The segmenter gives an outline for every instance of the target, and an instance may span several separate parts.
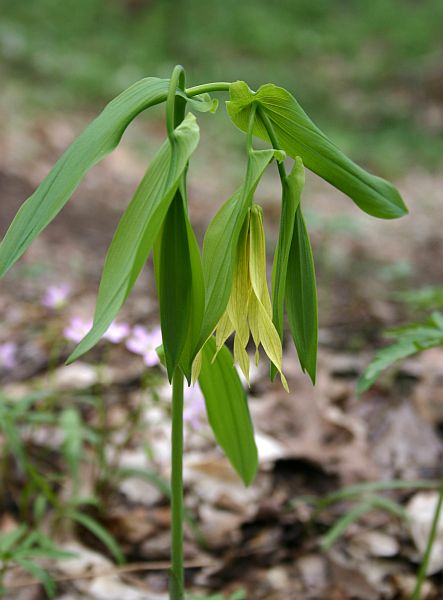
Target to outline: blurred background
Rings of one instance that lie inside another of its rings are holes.
[[[411,489],[388,496],[400,506],[397,515],[378,509],[338,534],[326,553],[319,548],[324,535],[355,506],[346,502],[318,512],[314,500],[354,482],[431,479],[441,476],[443,416],[442,348],[429,349],[390,373],[361,399],[355,393],[356,381],[378,348],[385,344],[383,332],[390,327],[427,318],[430,309],[442,307],[443,91],[443,3],[439,0],[242,0],[28,0],[0,0],[0,234],[67,146],[112,97],[145,76],[168,77],[175,63],[185,65],[188,87],[205,82],[245,80],[253,90],[268,81],[289,89],[317,125],[356,162],[397,184],[411,212],[396,222],[381,222],[360,212],[350,200],[314,176],[308,176],[303,205],[313,245],[319,288],[320,346],[318,384],[312,389],[289,346],[285,350],[285,369],[292,392],[290,398],[267,380],[266,366],[254,373],[250,401],[262,466],[257,485],[244,491],[213,444],[199,396],[188,398],[186,482],[188,505],[194,524],[186,534],[190,584],[197,593],[244,591],[253,600],[406,598],[410,592],[420,548],[399,515],[413,498]],[[52,536],[84,558],[74,565],[59,559],[42,565],[68,581],[57,586],[57,598],[165,599],[165,569],[148,570],[109,586],[73,576],[116,556],[114,538],[129,562],[168,561],[169,548],[168,476],[169,392],[160,368],[147,368],[126,342],[138,335],[147,343],[158,322],[151,265],[138,282],[120,317],[122,329],[69,369],[62,366],[82,328],[92,316],[104,256],[115,227],[150,159],[165,136],[164,107],[154,107],[131,124],[120,146],[88,174],[73,199],[0,285],[0,429],[1,449],[0,536],[20,524]],[[244,136],[228,122],[222,93],[217,114],[198,115],[202,136],[189,176],[191,218],[200,241],[213,213],[240,183],[245,170]],[[256,194],[264,208],[270,266],[278,228],[280,193],[276,169],[269,169]],[[37,586],[12,587],[27,577],[10,567],[5,580],[14,600],[41,600],[46,592]],[[441,563],[429,583],[429,599],[442,597]],[[74,518],[77,508],[93,522]]]

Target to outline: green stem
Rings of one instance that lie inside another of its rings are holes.
[[[170,600],[183,600],[184,594],[183,536],[183,464],[183,390],[184,378],[179,366],[174,371],[172,386],[172,423],[171,446],[172,450],[171,491],[171,518],[172,526],[171,549],[171,575]]]
[[[426,548],[417,576],[416,585],[411,600],[420,600],[422,586],[426,577],[433,546],[437,533],[440,516],[443,504],[443,479],[440,485],[437,505],[434,514],[432,523],[427,542]]]
[[[214,82],[212,83],[203,84],[186,89],[186,94],[189,98],[200,94],[221,91],[229,91],[231,83],[227,82]]]
[[[281,150],[280,144],[271,122],[268,116],[264,110],[259,106],[257,112],[264,125],[266,130],[268,134],[272,145],[275,150]],[[286,181],[286,172],[285,167],[283,162],[277,161],[277,165],[282,185],[284,185]]]

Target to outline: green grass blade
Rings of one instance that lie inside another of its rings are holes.
[[[199,137],[199,129],[194,116],[190,112],[174,132],[175,139],[173,146],[167,139],[152,161],[131,202],[125,212],[114,235],[106,257],[99,289],[93,327],[69,357],[68,362],[75,360],[98,342],[114,319],[130,292],[146,261],[157,237],[164,219],[190,157],[197,145]]]
[[[392,184],[367,172],[352,161],[314,124],[292,95],[284,89],[271,84],[262,85],[256,93],[252,92],[245,82],[239,81],[230,85],[231,100],[227,103],[228,113],[235,124],[243,131],[248,131],[249,117],[253,104],[258,102],[269,118],[282,148],[291,158],[301,157],[306,167],[345,193],[364,211],[373,216],[388,219],[401,217],[407,213],[407,209],[399,193]],[[254,129],[254,134],[263,139],[269,141],[269,137],[263,124],[258,119]]]
[[[27,526],[23,524],[19,526],[11,531],[0,535],[0,558],[6,557],[6,556],[11,550],[23,537],[28,530]]]
[[[142,111],[165,100],[170,80],[154,78],[147,78],[139,81],[126,90],[109,103],[102,112],[83,132],[65,152],[29,199],[22,205],[0,245],[0,277],[4,275],[26,250],[35,238],[52,220],[64,206],[88,170],[116,147],[129,123]]]
[[[224,345],[213,361],[216,348],[215,338],[211,336],[203,348],[202,368],[199,379],[199,383],[205,399],[208,418],[216,440],[223,450],[236,471],[246,485],[250,485],[255,477],[258,466],[258,458],[257,449],[254,438],[253,426],[249,412],[246,395],[234,366],[232,357],[228,349]]]
[[[56,586],[54,581],[46,571],[38,565],[26,559],[18,558],[16,561],[22,568],[28,572],[39,581],[41,582],[49,598],[53,598],[55,596]]]
[[[327,533],[322,542],[321,547],[323,551],[328,551],[334,544],[344,533],[348,527],[362,516],[373,509],[373,505],[369,502],[364,502],[366,503],[360,504],[352,509],[336,521],[334,525]]]
[[[67,516],[87,529],[100,540],[116,560],[119,565],[125,562],[123,554],[116,540],[100,523],[88,515],[77,511],[68,511]]]

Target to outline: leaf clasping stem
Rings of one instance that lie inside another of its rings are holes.
[[[272,124],[268,116],[262,108],[258,105],[257,112],[269,136],[272,145],[275,150],[281,150],[281,147],[279,141]],[[285,167],[283,162],[277,160],[277,165],[282,185],[285,185],[287,176]]]
[[[176,65],[171,76],[169,86],[166,102],[166,117],[167,133],[172,144],[174,140],[174,130],[180,123],[183,119],[184,115],[184,109],[186,101],[182,98],[179,105],[176,93],[178,88],[185,92],[185,73],[184,68],[180,65]]]

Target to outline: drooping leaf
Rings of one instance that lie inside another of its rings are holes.
[[[210,223],[205,236],[202,257],[203,271],[205,282],[205,311],[199,343],[203,344],[212,332],[225,311],[231,290],[238,239],[249,207],[254,193],[263,172],[275,155],[273,150],[251,151],[249,156],[247,171],[244,183],[231,198],[226,201]]]
[[[120,221],[106,256],[98,294],[93,327],[69,357],[68,362],[72,362],[96,344],[109,327],[129,294],[147,259],[160,230],[161,226],[178,186],[189,159],[198,142],[199,130],[195,117],[190,112],[174,132],[174,145],[166,140],[152,161],[134,196]]]
[[[186,216],[184,204],[181,193],[178,189],[170,205],[162,227],[160,258],[158,268],[160,315],[163,345],[169,381],[171,382],[176,367],[182,353],[189,327],[189,315],[191,307],[191,291],[192,279],[186,223]]]
[[[170,80],[148,77],[135,83],[110,102],[99,115],[66,150],[36,190],[21,207],[0,245],[0,277],[4,276],[9,269],[22,255],[38,235],[53,219],[64,206],[89,169],[111,152],[117,145],[130,122],[141,112],[166,100]],[[206,93],[189,99],[180,89],[176,93],[186,99],[194,110],[215,112],[218,103]]]
[[[272,292],[273,322],[281,340],[283,341],[284,317],[285,294],[289,254],[293,236],[294,225],[296,217],[296,212],[301,200],[301,195],[304,185],[305,177],[303,164],[301,159],[297,156],[290,174],[286,178],[283,184],[282,195],[282,201],[279,236],[274,258],[272,277]],[[274,364],[271,364],[271,378],[273,381],[278,371]]]
[[[169,79],[147,78],[136,83],[110,102],[101,113],[68,148],[36,190],[20,209],[0,246],[0,276],[3,276],[14,263],[25,251],[34,239],[50,222],[64,206],[88,170],[116,147],[129,123],[142,111],[165,100],[168,89]]]
[[[290,330],[296,347],[302,369],[307,372],[315,384],[318,336],[317,291],[314,264],[309,237],[300,205],[296,212],[295,222],[292,241],[288,259],[285,299]]]
[[[283,150],[292,158],[301,157],[305,166],[345,193],[364,211],[373,216],[388,219],[401,217],[407,213],[407,209],[399,193],[392,184],[367,172],[348,158],[311,120],[291,94],[284,89],[271,84],[262,85],[256,93],[252,92],[245,82],[239,81],[230,85],[230,100],[227,104],[228,113],[235,124],[243,131],[247,131],[252,103],[259,104],[269,118]],[[262,122],[258,118],[254,128],[254,134],[263,139],[269,141],[269,137]]]
[[[215,357],[216,347],[215,339],[212,335],[202,349],[202,365],[199,380],[199,384],[204,395],[209,422],[214,433],[215,438],[225,453],[235,470],[247,486],[254,480],[258,465],[258,458],[253,429],[245,393],[233,363],[232,355],[224,345]]]
[[[163,224],[160,240],[156,243],[155,251],[156,278],[159,294],[161,322],[163,343],[168,374],[170,381],[179,362],[190,384],[192,362],[198,340],[204,308],[204,285],[199,248],[187,214],[187,201],[185,197],[185,185],[183,184],[177,192]]]
[[[423,350],[433,347],[443,345],[443,314],[437,311],[432,314],[430,319],[423,323],[414,323],[397,329],[390,332],[390,336],[395,337],[396,341],[392,344],[378,351],[360,378],[357,385],[357,392],[360,394],[370,388],[384,370],[391,366],[401,359],[411,356]]]

